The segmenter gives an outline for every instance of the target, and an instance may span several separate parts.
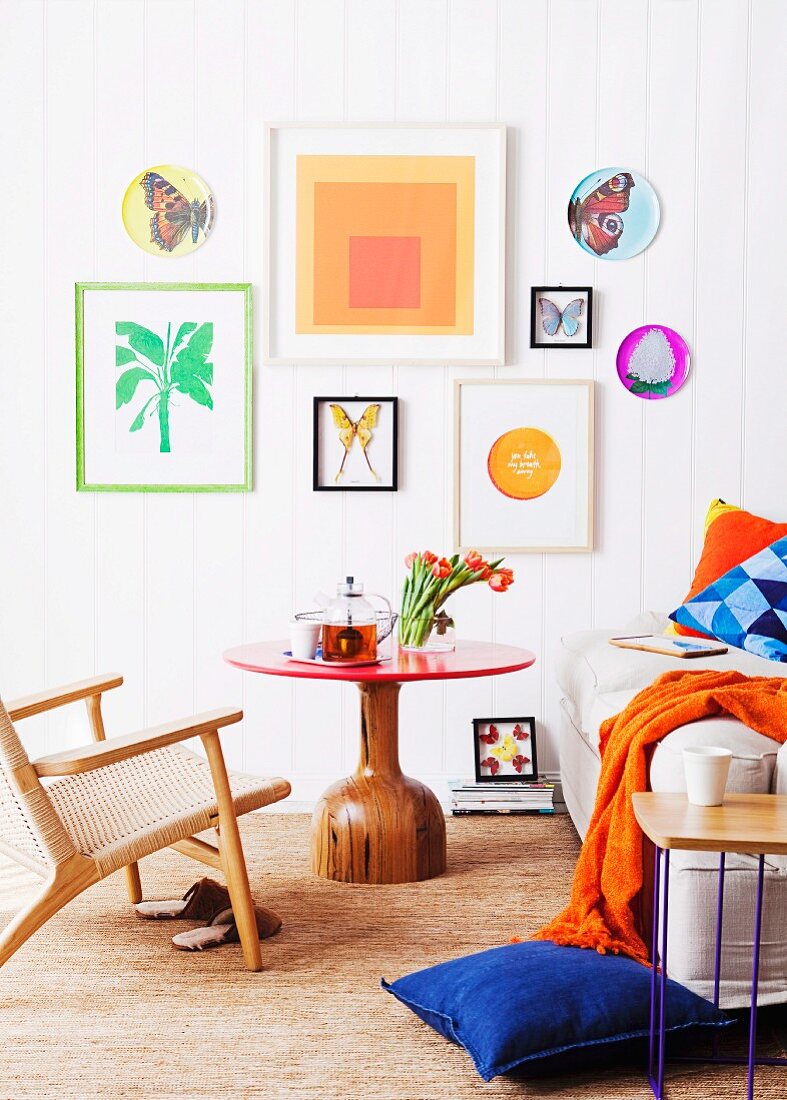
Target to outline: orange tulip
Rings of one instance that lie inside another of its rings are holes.
[[[451,575],[452,569],[451,563],[447,559],[443,558],[433,564],[432,571],[433,575],[439,579],[443,579]]]
[[[464,556],[464,561],[468,568],[475,572],[482,572],[487,565],[482,556],[476,550],[471,550]]]
[[[432,565],[438,561],[438,556],[429,551],[424,551],[421,556],[424,565],[428,566]]]
[[[488,585],[495,591],[502,592],[506,591],[513,582],[513,572],[509,569],[499,570],[492,575],[488,580]]]

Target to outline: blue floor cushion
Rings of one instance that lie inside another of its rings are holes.
[[[783,537],[734,567],[669,615],[674,621],[713,636],[723,642],[775,661],[787,662],[787,537]]]
[[[608,1066],[618,1062],[625,1045],[634,1041],[640,1047],[649,1027],[651,970],[631,959],[537,940],[502,946],[433,966],[382,986],[438,1032],[467,1051],[484,1081],[519,1068],[532,1072],[576,1070],[587,1064],[605,1064],[598,1056],[606,1053]],[[669,979],[667,999],[667,1027],[671,1033],[695,1027],[706,1029],[726,1026],[733,1021],[707,1001]]]

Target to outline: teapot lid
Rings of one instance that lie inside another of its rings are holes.
[[[344,582],[337,583],[337,596],[359,596],[363,595],[363,584],[355,581],[353,576],[347,576]]]

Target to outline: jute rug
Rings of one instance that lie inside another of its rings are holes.
[[[579,844],[567,817],[449,820],[449,870],[442,878],[424,883],[390,887],[356,887],[319,881],[308,872],[308,820],[303,816],[260,815],[244,818],[243,833],[256,897],[282,912],[284,931],[264,945],[264,972],[246,973],[238,946],[192,955],[172,950],[169,936],[186,925],[138,921],[126,901],[122,877],[117,875],[93,888],[51,921],[0,972],[0,1097],[7,1098],[227,1098],[263,1097],[272,1100],[458,1100],[481,1097],[621,1098],[643,1100],[651,1095],[637,1069],[527,1083],[502,1078],[484,1085],[463,1052],[444,1041],[377,986],[381,975],[392,979],[414,969],[528,934],[564,903]],[[742,1069],[671,1069],[669,1097],[677,1099],[742,1097]],[[141,867],[146,898],[180,896],[201,872],[199,866],[170,851],[148,859]],[[5,862],[0,869],[0,921],[6,920],[34,889],[35,877]],[[758,1073],[758,1096],[773,1100],[787,1096],[787,1076],[765,1068]]]

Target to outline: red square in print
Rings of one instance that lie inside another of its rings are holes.
[[[416,236],[349,236],[349,308],[420,308],[421,300],[421,238]]]

